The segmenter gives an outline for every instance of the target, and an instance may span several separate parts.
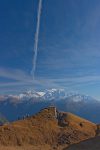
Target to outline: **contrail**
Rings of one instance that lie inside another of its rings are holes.
[[[38,46],[39,37],[40,23],[41,16],[42,4],[42,0],[39,0],[38,12],[37,17],[37,24],[35,37],[34,50],[33,63],[32,73],[31,71],[33,78],[34,81],[35,76],[36,64],[37,60]]]

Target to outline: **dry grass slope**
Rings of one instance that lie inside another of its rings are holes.
[[[78,143],[79,142],[90,138],[95,136],[97,128],[98,127],[94,124],[86,120],[76,116],[70,113],[58,112],[59,115],[57,119],[55,115],[55,109],[52,107],[50,107],[43,110],[34,116],[26,118],[27,119],[17,121],[10,124],[5,125],[1,127],[0,128],[0,145],[3,146],[7,146],[5,150],[9,150],[7,149],[10,145],[10,150],[12,150],[11,147],[16,146],[16,148],[14,149],[13,147],[13,150],[32,150],[31,149],[27,149],[27,147],[29,148],[31,146],[33,150],[37,149],[42,150],[43,146],[46,150],[60,149],[59,150],[70,145],[74,143]],[[3,150],[4,150],[4,147],[3,148]]]

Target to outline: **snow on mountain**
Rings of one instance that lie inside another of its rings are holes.
[[[48,89],[50,90],[39,91],[35,91],[33,90],[27,91],[21,94],[19,94],[19,99],[22,100],[20,101],[25,100],[23,101],[32,99],[35,100],[49,101],[53,100],[56,101],[63,100],[67,100],[65,101],[69,100],[76,103],[81,102],[88,103],[86,102],[98,101],[89,96],[76,93],[72,92],[74,93],[68,93],[63,89]]]
[[[74,93],[71,95],[66,97],[71,101],[76,102],[76,103],[81,102],[87,103],[90,102],[99,101],[89,96],[80,94],[74,94]]]
[[[65,98],[66,94],[64,90],[62,89],[48,89],[50,90],[40,91],[35,91],[33,90],[27,91],[23,93],[19,94],[19,99],[22,100],[29,100],[31,98],[37,99],[48,100],[52,100],[55,99],[55,100],[59,99],[57,100]]]
[[[9,99],[9,100],[12,99],[10,100],[14,99],[18,101],[27,101],[31,99],[33,99],[33,101],[39,100],[42,101],[40,100],[45,101],[43,100],[47,101],[56,100],[54,101],[65,100],[69,100],[77,103],[78,102],[84,101],[85,102],[94,101],[96,100],[91,97],[84,95],[83,95],[76,93],[72,92],[74,93],[68,93],[63,89],[51,89],[47,90],[47,89],[43,91],[40,91],[28,90],[24,92],[19,94],[20,95],[8,95],[0,96],[0,101],[6,100]]]
[[[46,90],[45,94],[44,95],[44,99],[49,100],[50,100],[57,99],[55,100],[59,99],[57,100],[65,98],[66,94],[64,89],[49,89],[51,90]]]
[[[41,97],[45,95],[45,92],[37,92]]]
[[[61,110],[71,112],[80,115],[80,116],[88,119],[89,120],[96,122],[100,122],[99,119],[100,121],[99,115],[100,117],[100,101],[98,101],[89,96],[76,93],[72,92],[68,93],[64,90],[62,89],[48,89],[50,90],[39,91],[29,90],[24,92],[17,95],[8,95],[0,96],[0,110],[2,114],[3,114],[9,118],[9,120],[13,120],[17,119],[18,116],[21,116],[27,114],[33,115],[32,114],[36,113],[42,109],[49,106],[54,105]],[[13,113],[15,115],[12,115],[12,111]]]
[[[19,94],[19,98],[22,100],[27,100],[34,97],[35,98],[41,97],[40,96],[37,92],[33,91],[27,91],[21,94]]]

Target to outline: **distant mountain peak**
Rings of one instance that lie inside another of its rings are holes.
[[[49,101],[51,100],[55,100],[55,101],[64,99],[68,98],[66,99],[70,98],[72,101],[76,102],[85,101],[83,102],[91,101],[95,100],[95,99],[89,96],[81,94],[74,92],[76,93],[72,92],[68,92],[68,93],[63,89],[59,89],[51,88],[53,89],[49,89],[38,91],[32,90],[34,89],[28,90],[26,91],[17,95],[6,95],[0,96],[0,100],[1,102],[4,98],[6,100],[8,98],[12,98],[17,99],[23,101],[24,99],[24,101],[32,99],[30,98],[36,99]]]
[[[41,109],[45,107],[53,105],[54,106],[55,106],[61,110],[71,112],[86,118],[94,122],[100,122],[100,117],[98,117],[100,113],[100,102],[93,98],[92,97],[74,92],[67,93],[64,89],[45,89],[47,90],[36,91],[32,90],[28,90],[24,92],[17,95],[1,95],[0,98],[0,109],[1,113],[2,113],[10,119],[8,120],[15,120],[18,116],[22,116],[24,113],[24,115],[28,113],[29,114],[36,113]],[[15,115],[12,115],[12,110]]]

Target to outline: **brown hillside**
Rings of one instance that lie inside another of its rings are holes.
[[[35,146],[37,147],[41,145],[44,147],[47,145],[53,149],[57,149],[57,147],[65,147],[71,144],[79,142],[95,136],[97,128],[97,126],[93,123],[90,122],[86,120],[76,116],[70,113],[60,112],[57,111],[57,114],[54,107],[50,107],[43,110],[34,116],[26,118],[27,119],[17,121],[10,124],[5,125],[0,127],[0,145],[5,146],[25,146],[26,148],[26,145],[31,146]]]

